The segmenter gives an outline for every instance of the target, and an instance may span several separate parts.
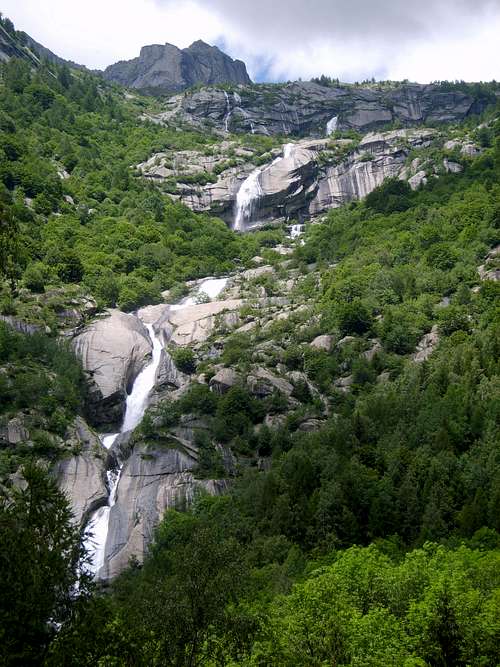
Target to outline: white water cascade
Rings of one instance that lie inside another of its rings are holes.
[[[236,214],[233,229],[236,231],[244,231],[245,227],[245,223],[250,221],[257,201],[263,194],[259,179],[264,168],[256,168],[247,178],[242,184],[237,194],[236,201]]]
[[[285,159],[294,159],[293,154],[296,144],[292,143],[288,143],[283,146],[283,154],[275,159],[271,164],[255,169],[242,184],[236,196],[236,209],[235,218],[233,226],[233,231],[244,231],[247,223],[252,222],[252,216],[256,208],[258,201],[263,194],[260,179],[262,173],[271,168],[279,162]]]
[[[131,393],[127,396],[125,412],[122,426],[119,432],[101,436],[101,441],[106,449],[110,449],[120,434],[134,430],[140,424],[148,406],[149,397],[155,385],[157,371],[160,363],[163,346],[161,340],[156,334],[152,324],[145,324],[153,346],[152,356],[151,360],[144,368],[135,379]],[[86,546],[90,557],[89,572],[97,577],[100,569],[104,564],[106,542],[109,529],[110,512],[117,499],[117,493],[121,472],[121,466],[118,470],[106,472],[109,492],[107,505],[99,508],[90,519],[88,527],[92,537],[86,540]],[[228,278],[211,278],[203,281],[194,294],[189,296],[180,304],[170,307],[175,310],[195,305],[197,296],[204,294],[212,300],[216,299],[226,286]]]
[[[232,113],[231,105],[230,102],[229,97],[226,91],[224,91],[224,93],[226,101],[226,114],[224,118],[224,124],[226,133],[229,133],[229,123]]]
[[[338,123],[338,116],[335,116],[329,120],[327,124],[326,131],[326,136],[330,136],[335,133]]]
[[[138,375],[133,385],[131,393],[127,396],[125,413],[123,423],[120,432],[101,437],[103,445],[109,450],[119,434],[134,430],[141,421],[146,410],[149,396],[154,386],[162,350],[162,345],[151,324],[146,324],[153,346],[152,359]],[[98,509],[92,517],[89,523],[89,529],[92,534],[86,545],[91,558],[90,571],[96,576],[104,563],[105,548],[109,525],[109,518],[111,509],[116,501],[117,489],[121,472],[121,467],[116,471],[107,471],[107,477],[109,492],[107,505]]]
[[[305,226],[302,224],[293,224],[290,229],[290,237],[291,239],[295,239],[302,235],[303,234],[305,230]]]

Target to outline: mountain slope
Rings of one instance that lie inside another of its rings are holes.
[[[172,44],[146,46],[142,48],[139,57],[129,61],[122,61],[108,67],[104,72],[104,78],[147,93],[161,94],[168,92],[177,92],[198,84],[251,84],[245,65],[242,61],[232,59],[216,47],[207,44],[200,40],[194,43],[188,48],[182,50]]]

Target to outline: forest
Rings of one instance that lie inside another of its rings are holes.
[[[244,461],[223,497],[198,496],[191,508],[167,511],[144,563],[135,562],[106,588],[85,575],[86,553],[68,503],[49,473],[50,464],[64,454],[64,435],[72,417],[85,413],[86,379],[69,346],[57,340],[57,313],[66,299],[91,295],[99,309],[114,305],[126,310],[161,302],[164,289],[183,294],[186,280],[243,269],[259,252],[278,266],[282,258],[272,250],[286,235],[281,227],[240,236],[211,216],[194,213],[130,168],[161,149],[201,148],[218,140],[211,134],[158,126],[137,117],[156,101],[138,96],[131,98],[89,73],[46,63],[35,70],[16,58],[1,66],[0,127],[0,316],[23,319],[37,327],[34,335],[25,335],[0,322],[0,417],[28,409],[38,432],[34,448],[18,444],[0,450],[0,665],[7,667],[46,666],[216,666],[497,667],[500,660],[500,282],[479,279],[477,269],[500,240],[500,125],[498,104],[468,123],[483,151],[458,174],[444,174],[414,192],[402,181],[388,180],[364,200],[330,211],[322,224],[308,226],[303,243],[296,244],[289,261],[304,274],[299,297],[315,310],[314,324],[307,328],[279,320],[266,330],[226,337],[222,363],[246,370],[255,344],[269,339],[281,349],[269,363],[304,373],[328,398],[333,409],[320,430],[308,434],[295,428],[301,410],[318,408],[306,385],[294,388],[301,407],[289,412],[278,393],[261,401],[238,385],[221,397],[197,382],[179,399],[150,409],[137,436],[153,442],[185,413],[203,416],[209,425],[209,440],[228,444]],[[200,476],[223,476],[224,470],[207,442],[200,442]],[[435,326],[440,342],[431,357],[418,365],[410,358],[418,343]],[[310,340],[322,333],[352,340],[330,351],[310,349]],[[280,428],[256,427],[267,413],[285,415]],[[340,372],[352,374],[352,391],[343,394],[334,383]],[[187,353],[176,359],[181,370],[194,373],[197,360]],[[374,337],[383,348],[370,359],[360,354]],[[317,266],[319,282],[306,277],[309,265]],[[258,283],[272,295],[272,280]],[[24,483],[11,483],[21,469]]]

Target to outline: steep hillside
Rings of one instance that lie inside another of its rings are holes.
[[[167,113],[163,102],[128,91],[84,71],[12,57],[0,67],[0,523],[2,529],[0,623],[4,665],[152,665],[495,665],[498,657],[500,512],[499,405],[500,120],[496,84],[388,85],[336,87],[307,84],[200,90],[175,99]],[[236,119],[253,114],[247,131]],[[296,121],[285,129],[276,113]]]

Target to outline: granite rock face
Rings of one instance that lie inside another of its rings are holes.
[[[227,94],[215,88],[205,89],[172,98],[165,103],[165,111],[154,118],[159,122],[166,122],[175,118],[199,127],[210,126],[221,131],[241,132],[271,135],[289,135],[297,137],[326,135],[328,122],[337,117],[336,128],[340,130],[352,129],[364,132],[375,129],[396,121],[405,126],[418,124],[455,122],[484,109],[485,102],[460,91],[449,91],[438,85],[402,84],[388,89],[377,85],[363,87],[346,85],[335,88],[322,86],[313,82],[294,82],[277,86],[261,85],[249,87],[240,85],[235,93]]]
[[[107,452],[97,436],[88,426],[82,418],[76,417],[74,424],[70,427],[69,442],[78,453],[70,457],[60,460],[56,465],[54,471],[60,490],[64,492],[70,502],[75,521],[79,525],[84,524],[95,510],[107,503],[108,491],[106,485],[106,460]]]
[[[144,365],[152,350],[151,342],[147,330],[137,317],[117,310],[109,310],[107,316],[92,323],[74,339],[74,348],[91,380],[93,387],[89,403],[90,412],[95,423],[111,423],[120,422],[123,415],[127,391]]]
[[[100,576],[104,579],[112,578],[124,570],[132,556],[142,561],[152,540],[155,529],[167,509],[185,507],[192,502],[197,492],[204,491],[215,495],[227,491],[227,483],[223,480],[196,480],[191,472],[197,463],[194,452],[159,446],[137,445],[121,471],[116,504],[111,508],[108,537],[106,543],[105,560]]]
[[[129,61],[122,61],[108,67],[103,74],[104,78],[141,91],[146,93],[157,94],[180,91],[198,84],[219,84],[223,83],[242,84],[251,84],[244,62],[230,58],[216,47],[211,46],[201,41],[196,41],[188,48],[182,50],[171,44],[145,46],[141,50],[139,57]]]
[[[420,170],[420,163],[414,160],[410,166],[406,165],[410,151],[429,146],[436,133],[429,129],[409,129],[381,133],[368,133],[357,145],[348,140],[333,141],[326,139],[303,140],[285,145],[279,154],[269,163],[258,168],[259,195],[252,206],[252,219],[257,225],[277,219],[297,219],[301,221],[351,201],[364,197],[390,177],[405,178],[415,187],[415,171],[423,175],[420,183],[428,172]],[[214,185],[185,187],[177,198],[196,212],[208,212],[221,216],[229,225],[234,222],[238,192],[249,173],[254,172],[255,166],[245,165],[238,174],[232,169],[222,172]],[[157,171],[152,176],[143,163],[141,172],[147,177],[158,179]]]

